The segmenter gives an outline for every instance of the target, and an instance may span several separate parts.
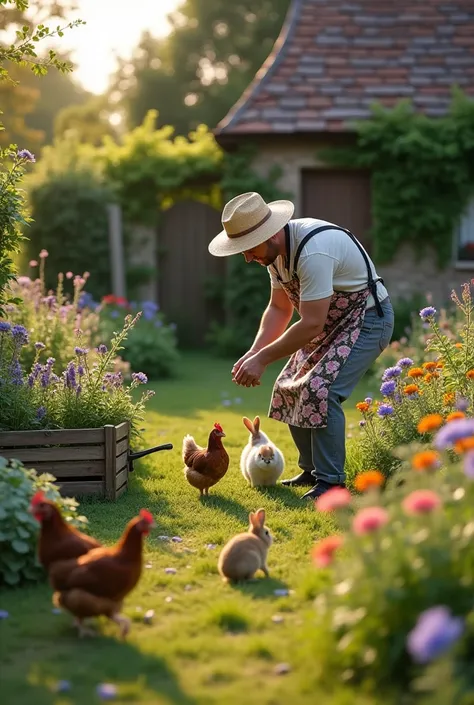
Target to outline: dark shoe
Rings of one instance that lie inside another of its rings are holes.
[[[281,484],[288,487],[297,486],[308,486],[312,487],[315,481],[314,477],[309,471],[304,471],[296,476],[290,479],[282,480]]]
[[[318,481],[316,485],[302,496],[301,499],[309,499],[316,500],[328,491],[334,488],[338,488],[345,489],[345,484],[330,484],[323,481]]]

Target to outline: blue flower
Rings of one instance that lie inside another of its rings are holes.
[[[429,306],[424,308],[418,313],[423,321],[428,321],[432,319],[436,314],[437,312],[435,308],[431,306]]]
[[[382,376],[382,381],[387,381],[385,380],[393,379],[398,377],[402,374],[402,370],[400,366],[396,366],[388,368],[384,371],[384,372]]]
[[[14,325],[11,329],[12,334],[16,342],[21,346],[27,344],[29,339],[28,332],[24,326],[20,325]]]
[[[149,381],[147,377],[144,373],[140,372],[138,373],[133,373],[132,375],[132,379],[136,382],[140,384],[145,384]]]
[[[20,159],[28,161],[33,163],[37,161],[34,154],[32,153],[27,149],[22,149],[17,152],[17,157]]]
[[[460,638],[464,629],[464,624],[461,618],[453,617],[449,609],[445,606],[436,606],[426,610],[419,615],[417,623],[412,631],[407,636],[407,649],[415,662],[422,663],[427,663],[435,659],[442,654]]]
[[[414,362],[411,358],[405,357],[398,361],[397,366],[402,368],[409,367],[413,366]]]
[[[439,449],[444,449],[453,445],[457,441],[474,435],[474,419],[472,418],[453,420],[439,430],[434,440],[435,446]]]
[[[104,344],[100,344],[97,349],[98,353],[103,355],[107,353],[108,351],[107,346]]]
[[[41,351],[45,349],[45,344],[41,342],[36,342],[34,345],[35,349],[39,351]]]
[[[42,420],[46,415],[46,409],[44,406],[40,406],[37,411],[36,414],[36,416],[38,420]]]
[[[393,380],[388,380],[384,382],[383,382],[380,388],[380,391],[383,395],[388,397],[393,395],[395,393],[396,389],[396,382]]]
[[[16,358],[12,363],[10,367],[11,383],[17,386],[23,386],[23,374],[21,366],[19,361]]]
[[[75,354],[78,356],[83,356],[87,355],[89,351],[87,348],[83,348],[76,346],[74,349]]]
[[[5,321],[0,321],[0,333],[7,332],[11,330],[11,325],[9,322]]]
[[[373,401],[374,400],[370,397],[366,397],[365,400],[366,403],[371,404]]]
[[[381,404],[378,410],[377,409],[377,414],[381,417],[386,417],[391,415],[395,412],[392,406],[388,404]]]

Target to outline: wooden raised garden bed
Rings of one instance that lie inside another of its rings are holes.
[[[44,472],[50,473],[56,477],[61,493],[66,496],[97,495],[114,501],[127,489],[129,465],[129,423],[125,422],[117,426],[107,425],[102,428],[88,429],[25,431],[0,432],[0,455],[10,459],[16,459],[22,461],[26,467],[33,468],[40,474]]]

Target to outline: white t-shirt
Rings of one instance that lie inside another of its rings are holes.
[[[300,283],[300,301],[318,300],[329,297],[336,291],[356,292],[367,287],[367,268],[363,257],[357,246],[346,233],[335,229],[329,229],[313,236],[305,245],[300,255],[297,272]],[[297,249],[300,243],[309,232],[321,226],[335,225],[326,221],[311,218],[291,219],[289,225],[291,249],[290,271],[285,269],[285,257],[279,255],[274,264],[283,282],[290,281],[293,270],[293,264]],[[381,282],[377,282],[377,294],[380,302],[388,296],[388,292]],[[270,265],[268,269],[272,288],[282,288]],[[372,261],[368,257],[374,280],[378,277]],[[369,294],[367,308],[374,306],[374,298]]]

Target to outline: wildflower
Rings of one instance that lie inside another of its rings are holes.
[[[435,438],[435,444],[438,449],[443,449],[453,445],[458,441],[470,437],[474,436],[474,419],[459,419],[461,420],[456,420],[444,426],[438,433]]]
[[[36,350],[41,351],[45,349],[46,347],[44,343],[40,342],[36,342],[34,346]]]
[[[68,279],[72,279],[74,275],[73,276],[73,272],[69,271],[67,272],[66,273],[66,278]]]
[[[0,333],[7,332],[11,330],[11,325],[9,322],[5,321],[0,321]]]
[[[407,649],[415,662],[422,663],[428,663],[442,654],[460,638],[465,627],[461,618],[453,617],[449,609],[445,606],[440,605],[427,609],[419,615],[416,625],[407,637]]]
[[[100,699],[105,700],[112,700],[116,698],[118,693],[117,687],[114,684],[104,683],[98,685],[96,691]]]
[[[380,388],[380,391],[383,395],[388,397],[393,395],[395,393],[396,389],[396,382],[393,380],[389,380],[384,382],[383,382]]]
[[[455,343],[455,347],[459,349],[462,349],[463,345],[462,343],[458,342],[459,343]]]
[[[107,346],[104,344],[100,344],[97,349],[97,351],[98,353],[103,355],[107,353],[108,351]]]
[[[354,518],[352,526],[355,533],[359,535],[364,535],[374,532],[389,522],[389,516],[387,511],[381,507],[370,507],[360,510]]]
[[[13,385],[18,386],[23,386],[23,374],[21,366],[19,361],[16,358],[12,363],[10,367],[10,376],[11,374],[10,380]]]
[[[471,369],[466,373],[466,377],[471,380],[473,380],[474,378],[474,369]]]
[[[16,343],[20,345],[24,345],[28,343],[29,337],[28,331],[24,326],[20,325],[15,325],[11,328],[11,332]]]
[[[471,449],[471,451],[465,455],[463,466],[464,472],[467,477],[474,480],[474,453]]]
[[[439,374],[436,372],[432,372],[434,373],[428,373],[424,376],[424,380],[427,384],[431,382],[434,378],[435,379],[439,378]]]
[[[437,363],[433,361],[429,361],[424,363],[423,362],[422,368],[429,372],[430,372],[436,369],[437,365]]]
[[[447,392],[449,393],[445,393],[443,399],[445,405],[448,406],[452,404],[454,402],[455,398],[455,394],[451,392]]]
[[[36,414],[36,418],[39,420],[42,420],[46,415],[46,409],[44,406],[40,406],[37,410]]]
[[[50,385],[51,367],[47,365],[43,368],[43,371],[41,377],[41,387],[46,388]]]
[[[116,302],[116,298],[114,295],[110,294],[111,295],[107,295],[102,298],[102,303],[107,304],[115,304]]]
[[[76,372],[75,367],[73,362],[69,362],[65,373],[65,381],[67,387],[75,389],[77,385],[76,376]]]
[[[318,510],[324,512],[329,512],[346,507],[350,504],[351,500],[350,492],[345,488],[340,488],[336,487],[327,491],[316,500],[315,505]]]
[[[34,267],[38,266],[38,262],[36,260],[32,260],[29,262],[29,266],[33,268]]]
[[[470,404],[469,400],[463,397],[459,397],[456,401],[455,406],[457,410],[465,412],[468,408],[469,408]]]
[[[406,497],[405,498],[402,503],[403,508],[407,514],[426,514],[438,509],[441,505],[441,500],[439,496],[431,490],[415,490]]]
[[[448,422],[450,422],[461,419],[466,418],[464,413],[461,411],[455,411],[447,415],[446,420]]]
[[[139,384],[145,384],[149,381],[148,380],[147,376],[143,373],[141,372],[137,372],[139,373],[133,373],[132,376],[133,381],[137,382]]]
[[[367,402],[363,401],[365,402],[360,402],[356,404],[356,408],[362,413],[369,411],[369,409],[370,405]]]
[[[312,557],[313,561],[318,567],[322,568],[326,567],[332,563],[335,552],[343,545],[343,537],[334,535],[325,538],[316,543],[312,551]]]
[[[411,367],[414,363],[412,359],[405,357],[400,360],[397,364],[398,367],[405,368]]]
[[[44,259],[48,257],[49,255],[48,251],[46,249],[42,249],[39,254],[39,257],[42,259]]]
[[[474,450],[474,436],[466,438],[458,440],[454,444],[454,448],[455,452],[459,455],[466,453],[467,451]]]
[[[424,308],[418,313],[423,321],[429,321],[435,316],[437,312],[435,308],[431,306],[429,306]]]
[[[85,370],[83,366],[82,365],[78,365],[77,371],[79,376],[81,377],[85,374]]]
[[[359,425],[361,428],[365,426],[366,425],[366,421],[364,420],[360,420],[359,423]]]
[[[412,369],[408,372],[408,376],[414,379],[417,378],[423,377],[425,373],[424,372],[422,368],[418,367]]]
[[[408,396],[412,396],[419,393],[420,390],[418,385],[414,384],[409,384],[403,389],[403,393]]]
[[[52,367],[55,363],[55,358],[51,357],[49,357],[46,362],[46,364],[50,367]]]
[[[383,486],[385,479],[384,475],[380,471],[376,470],[368,470],[357,475],[354,482],[355,489],[359,492],[364,492],[370,489]]]
[[[384,372],[382,376],[382,381],[387,381],[385,380],[393,379],[399,377],[402,373],[402,368],[398,366],[394,366],[394,367],[387,368]]]
[[[434,469],[439,467],[441,463],[440,456],[436,451],[431,450],[427,450],[415,454],[412,459],[412,464],[413,468],[420,471]]]
[[[75,354],[79,357],[82,356],[84,356],[88,354],[89,350],[85,348],[83,348],[76,346],[74,349]]]
[[[36,162],[36,160],[35,155],[31,153],[28,149],[23,149],[18,151],[17,152],[17,156],[19,159],[23,159],[32,163]]]
[[[377,411],[377,414],[381,417],[387,417],[393,414],[394,410],[392,406],[388,404],[381,404]]]
[[[440,361],[439,360],[436,364],[436,368],[439,369],[443,369],[444,367],[444,362]]]

